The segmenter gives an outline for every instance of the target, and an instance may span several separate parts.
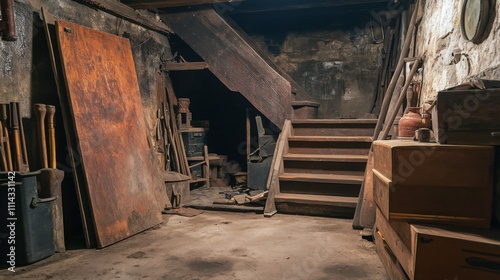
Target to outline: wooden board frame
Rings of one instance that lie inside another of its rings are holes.
[[[152,156],[148,146],[146,128],[136,73],[129,41],[127,39],[63,21],[56,20],[56,29],[69,106],[71,110],[71,117],[76,133],[77,149],[80,155],[85,184],[90,200],[90,206],[95,232],[97,247],[102,248],[157,225],[162,222],[160,197],[158,192],[164,185],[161,179],[161,174],[154,174]]]

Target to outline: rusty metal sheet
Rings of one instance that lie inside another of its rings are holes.
[[[164,185],[153,167],[151,155],[148,146],[146,129],[136,72],[129,42],[127,39],[62,21],[56,21],[57,34],[72,120],[76,133],[77,147],[81,160],[86,188],[90,202],[90,208],[95,228],[97,247],[101,248],[161,223],[161,204],[158,199],[159,191]]]

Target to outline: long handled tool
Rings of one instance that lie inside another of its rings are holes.
[[[10,171],[14,170],[12,159],[10,143],[9,139],[8,118],[9,112],[9,108],[8,104],[0,104],[0,119],[2,126],[2,131],[3,139],[5,142],[4,147],[7,164],[7,170]]]
[[[10,119],[11,121],[12,139],[11,139],[14,150],[14,166],[13,170],[19,171],[21,170],[22,162],[22,155],[20,139],[19,132],[19,122],[17,110],[17,106],[12,102],[10,108],[11,115]]]
[[[20,139],[21,143],[21,159],[22,159],[20,171],[29,171],[28,155],[27,152],[26,142],[23,125],[20,108],[19,102],[15,102],[14,105],[16,106],[17,110],[17,115],[19,122]]]
[[[55,106],[51,105],[47,105],[46,107],[47,117],[47,122],[49,137],[48,136],[49,144],[49,167],[55,169],[57,168],[56,155],[56,145],[54,120],[55,112],[56,111]]]
[[[47,111],[46,106],[45,104],[35,104],[34,107],[34,113],[37,121],[38,133],[40,152],[41,162],[42,168],[48,168],[48,162],[46,145],[45,130],[45,119]]]
[[[7,164],[7,160],[5,154],[5,144],[3,136],[0,135],[1,140],[0,143],[0,147],[1,165],[1,170],[4,171],[9,171],[8,165]],[[3,131],[3,127],[1,121],[0,124],[0,131]]]
[[[369,228],[373,228],[375,220],[375,207],[373,199],[373,155],[372,146],[370,149],[365,175],[363,180],[353,221],[353,228],[358,229]],[[410,46],[415,28],[421,18],[417,19],[420,7],[420,1],[416,1],[415,9],[412,15],[405,39],[395,72],[392,77],[389,85],[384,96],[383,102],[375,130],[373,140],[381,139],[378,137],[384,126],[394,90],[404,65],[407,56],[410,50]]]

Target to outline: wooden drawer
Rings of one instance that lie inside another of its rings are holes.
[[[494,151],[493,147],[469,146],[458,146],[431,144],[403,141],[375,141],[374,146],[374,168],[373,172],[374,200],[387,219],[392,220],[458,225],[482,228],[489,228],[491,224],[493,193],[493,167]]]
[[[439,92],[436,97],[437,103],[433,110],[432,116],[433,120],[433,128],[436,137],[439,143],[458,144],[491,145],[500,145],[500,118],[498,118],[498,109],[500,106],[500,89],[489,89],[487,90],[448,90]]]

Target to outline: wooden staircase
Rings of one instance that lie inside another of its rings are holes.
[[[294,120],[286,123],[277,145],[277,150],[269,181],[270,191],[265,211],[265,216],[272,216],[275,212],[294,214],[352,217],[355,211],[367,161],[373,133],[377,120],[359,119],[313,119],[309,120]]]

